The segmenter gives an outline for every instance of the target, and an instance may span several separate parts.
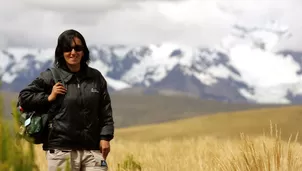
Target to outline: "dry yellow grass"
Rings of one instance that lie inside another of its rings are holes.
[[[118,171],[118,164],[122,163],[126,160],[128,155],[133,155],[135,161],[139,163],[143,171],[181,171],[185,170],[196,171],[275,171],[295,171],[302,170],[302,151],[301,138],[295,136],[302,128],[301,124],[302,114],[301,116],[302,107],[296,106],[291,107],[276,108],[225,113],[199,117],[155,125],[150,125],[121,129],[116,130],[116,137],[111,144],[112,148],[108,160],[110,171]],[[46,170],[46,165],[45,154],[38,145],[35,150],[38,156],[37,162],[42,170]],[[273,128],[271,123],[277,124],[280,130]]]
[[[216,170],[223,171],[295,171],[302,170],[302,145],[297,142],[297,136],[289,137],[288,142],[281,140],[280,136],[281,134],[280,130],[275,129],[271,128],[272,131],[270,135],[251,137],[241,133],[241,139],[219,139],[211,137],[199,137],[182,140],[167,139],[156,142],[140,142],[121,140],[116,140],[112,141],[112,149],[108,159],[110,171],[117,171],[118,169],[117,165],[123,163],[129,154],[133,156],[135,161],[139,163],[143,171],[181,171],[185,170],[196,171],[212,171]],[[36,152],[41,156],[37,158],[37,162],[40,166],[41,170],[46,170],[46,163],[44,151],[43,153],[40,147],[37,147]]]

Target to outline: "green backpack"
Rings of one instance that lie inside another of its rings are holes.
[[[42,144],[46,139],[48,135],[48,132],[49,126],[55,114],[55,110],[57,106],[63,98],[62,97],[58,97],[56,101],[50,108],[47,113],[41,113],[34,111],[24,111],[22,107],[18,105],[17,115],[20,126],[19,129],[19,135],[26,140],[32,143],[37,144]],[[60,82],[65,86],[58,72],[57,68],[50,68],[55,83]]]

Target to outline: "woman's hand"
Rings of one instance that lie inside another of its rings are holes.
[[[64,94],[68,91],[67,90],[63,85],[62,83],[57,83],[53,86],[51,94],[48,96],[48,101],[51,102],[55,100],[58,94]]]
[[[110,142],[105,140],[101,140],[100,143],[100,151],[102,154],[104,159],[106,160],[107,157],[110,151]]]

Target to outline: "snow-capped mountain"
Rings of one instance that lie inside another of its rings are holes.
[[[212,99],[221,101],[236,102],[277,103],[302,103],[302,83],[301,79],[302,53],[288,50],[286,51],[275,52],[274,47],[281,40],[290,36],[287,28],[279,25],[275,22],[270,22],[268,25],[249,28],[242,25],[234,25],[234,31],[216,47],[208,48],[199,48],[170,43],[165,43],[158,45],[153,44],[144,46],[130,47],[121,45],[105,46],[90,46],[91,60],[90,66],[99,69],[106,77],[110,90],[120,90],[133,87],[142,87],[146,89],[153,89],[158,90],[165,89],[169,89],[199,96],[204,99]],[[2,89],[9,91],[19,91],[42,71],[51,66],[53,61],[54,49],[29,49],[11,48],[0,51],[0,75],[3,82]]]

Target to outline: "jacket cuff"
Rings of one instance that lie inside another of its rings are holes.
[[[110,140],[112,140],[114,136],[112,135],[101,135],[100,140],[112,141]]]

